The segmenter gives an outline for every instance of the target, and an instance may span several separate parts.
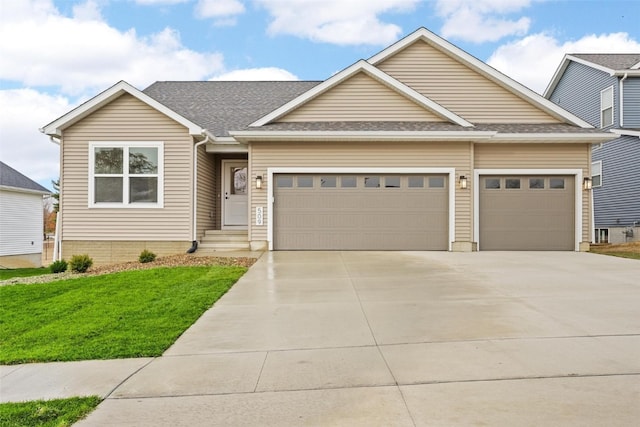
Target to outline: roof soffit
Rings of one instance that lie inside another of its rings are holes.
[[[544,97],[509,77],[449,42],[423,27],[370,58],[368,62],[375,66],[409,46],[419,41],[424,42],[453,58],[496,84],[554,117],[564,122],[587,128],[593,127],[589,123],[558,106]]]
[[[60,137],[63,130],[88,116],[123,95],[128,94],[133,96],[137,99],[186,127],[191,135],[201,135],[206,131],[204,129],[152,98],[137,89],[125,81],[120,81],[114,85],[57,119],[41,128],[40,131],[50,136]]]
[[[359,73],[364,73],[391,89],[402,95],[436,115],[447,121],[466,127],[472,127],[472,124],[463,118],[449,110],[375,67],[364,60],[361,60],[333,76],[322,83],[251,124],[250,126],[254,127],[263,126],[280,118],[291,112]]]

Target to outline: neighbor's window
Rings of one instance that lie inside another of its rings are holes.
[[[595,243],[609,243],[609,229],[595,229]]]
[[[161,142],[101,143],[90,143],[90,205],[94,207],[162,207],[163,146]]]
[[[594,187],[598,187],[602,186],[602,161],[597,161],[592,163],[591,171],[592,185]]]
[[[613,125],[613,93],[613,86],[608,88],[601,91],[601,128],[607,127]]]

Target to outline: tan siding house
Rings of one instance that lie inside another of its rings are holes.
[[[366,61],[362,60],[322,82],[157,82],[142,92],[122,81],[41,130],[60,140],[62,148],[62,198],[61,257],[87,252],[99,263],[134,260],[143,248],[159,254],[236,249],[271,250],[588,250],[591,227],[590,192],[582,186],[590,177],[590,145],[612,138],[427,30],[420,29]]]

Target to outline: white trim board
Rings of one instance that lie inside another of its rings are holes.
[[[267,237],[269,250],[273,251],[273,229],[274,193],[274,175],[282,173],[316,174],[320,173],[333,174],[448,174],[449,188],[449,200],[448,204],[449,214],[449,228],[448,232],[449,240],[448,250],[452,251],[452,244],[455,240],[455,201],[456,177],[455,168],[423,168],[409,167],[405,168],[399,167],[394,168],[382,167],[375,168],[359,167],[272,167],[267,169],[268,190],[267,195]]]
[[[479,196],[480,188],[479,179],[481,175],[573,175],[575,183],[574,216],[574,250],[579,252],[579,245],[582,238],[582,208],[583,196],[582,191],[583,169],[474,169],[474,178],[473,185],[474,189],[473,196],[473,238],[477,245],[477,250],[481,251],[481,243],[479,237],[480,232],[479,225]]]

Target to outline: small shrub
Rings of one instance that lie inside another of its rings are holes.
[[[52,273],[61,273],[66,271],[68,267],[68,263],[64,260],[56,260],[50,265],[50,269]]]
[[[93,259],[86,254],[81,255],[73,255],[69,261],[69,265],[72,271],[79,273],[85,273],[93,264]]]
[[[139,256],[139,262],[142,263],[146,263],[153,262],[156,258],[156,254],[150,251],[145,249],[146,250],[143,250]]]

